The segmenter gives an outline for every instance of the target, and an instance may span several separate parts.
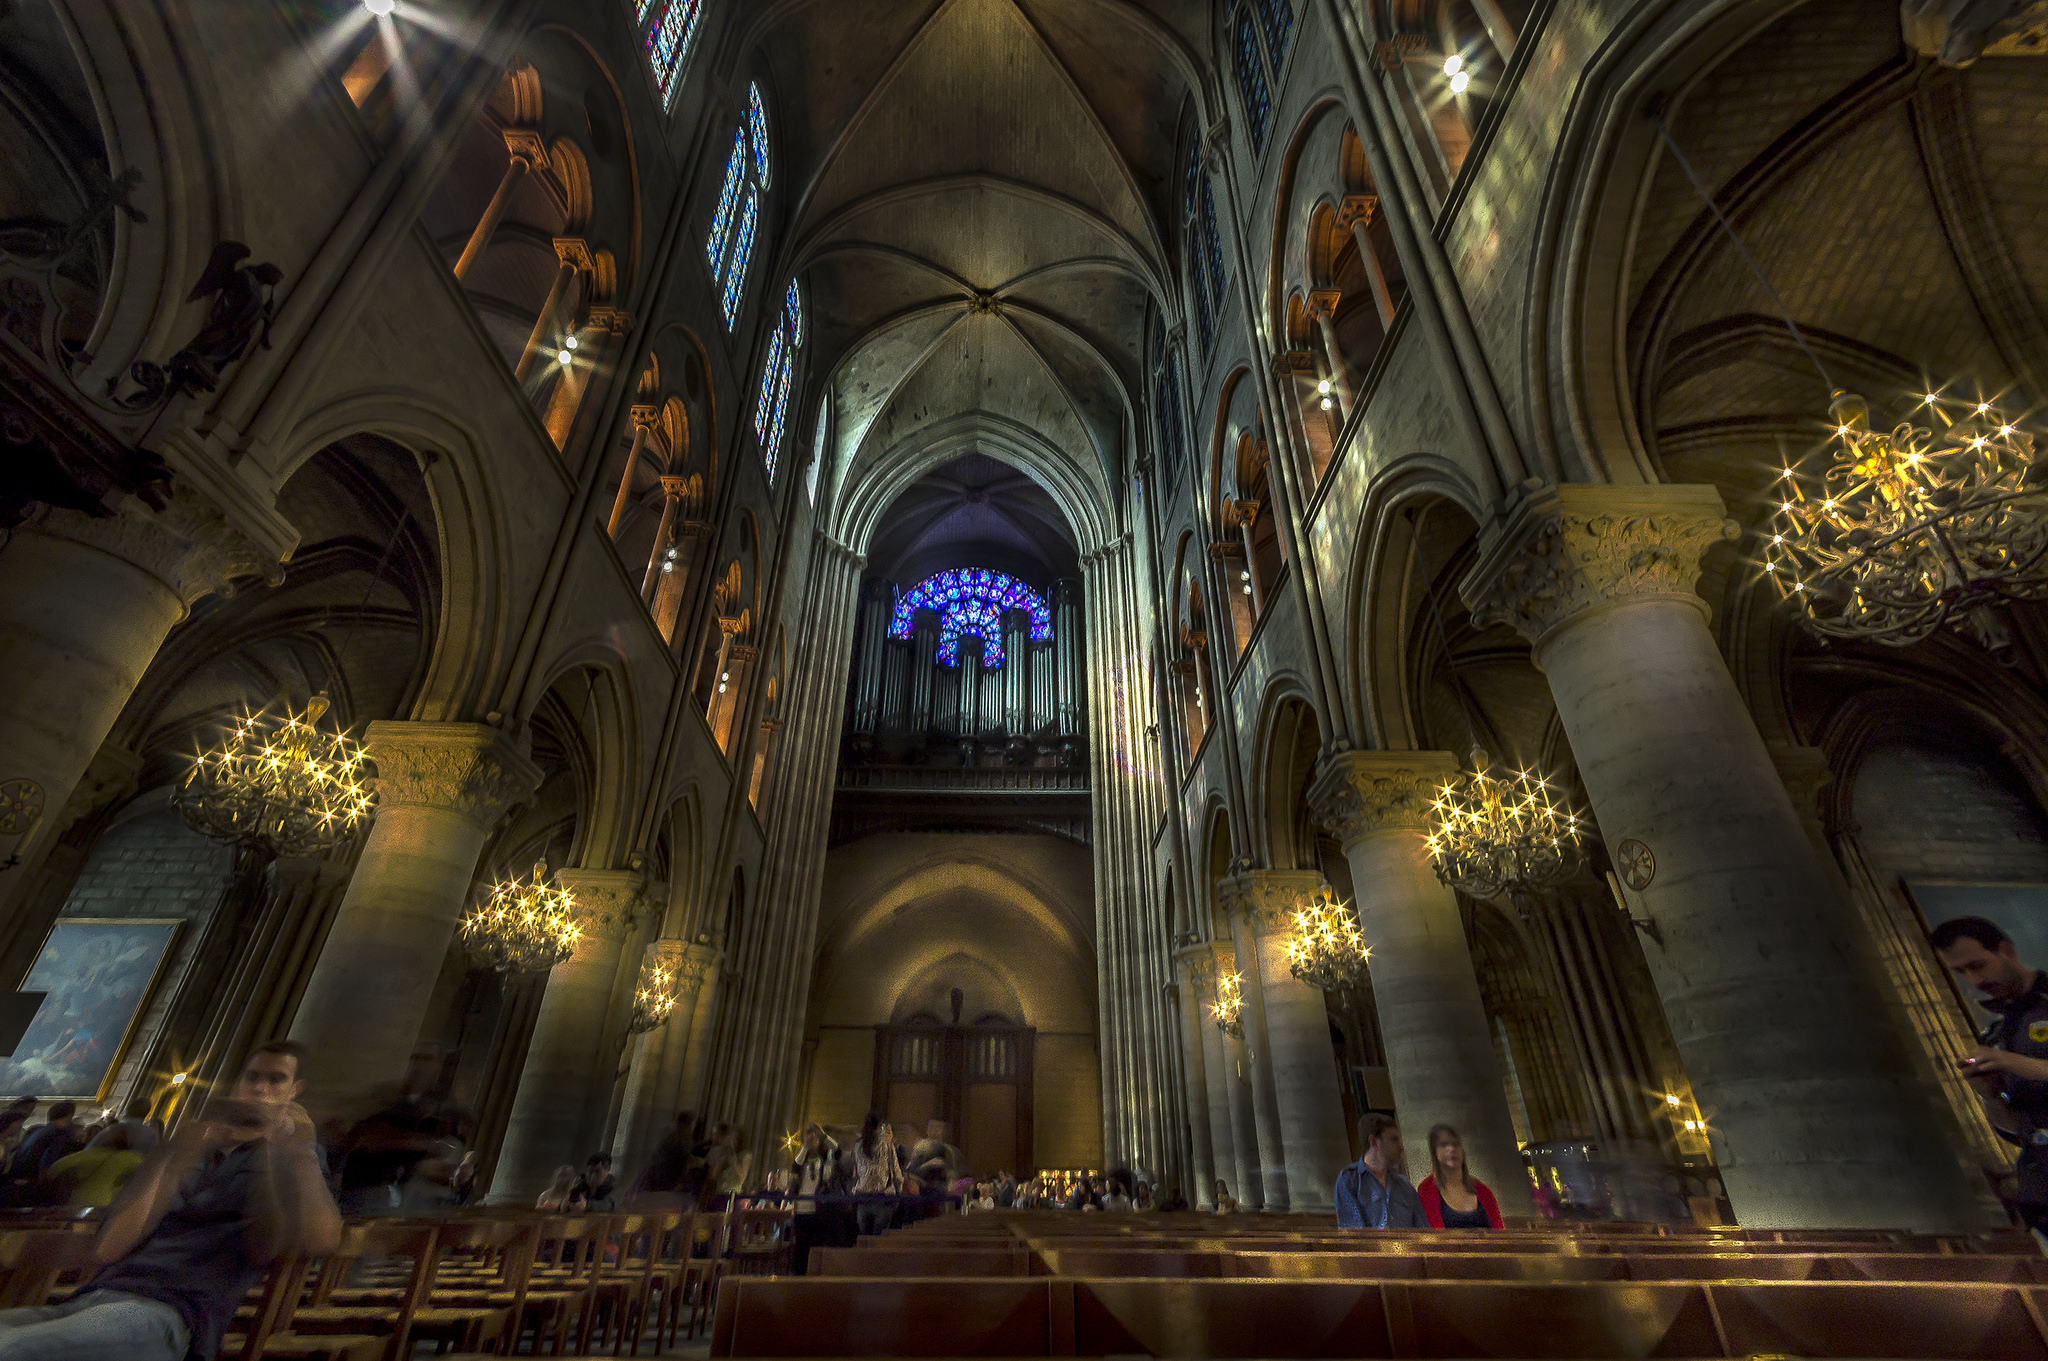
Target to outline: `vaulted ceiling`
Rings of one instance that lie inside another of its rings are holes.
[[[901,465],[944,440],[981,448],[976,433],[1016,432],[1062,451],[1107,498],[1126,481],[1149,302],[1171,299],[1174,163],[1211,7],[1203,0],[788,0],[766,7],[746,36],[775,84],[791,216],[788,260],[812,294],[812,372],[828,374],[837,432],[826,472],[856,481]]]

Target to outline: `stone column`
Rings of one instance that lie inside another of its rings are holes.
[[[115,514],[99,519],[69,510],[48,509],[15,528],[0,551],[0,651],[10,674],[0,702],[0,783],[29,782],[42,813],[22,836],[0,840],[0,854],[15,855],[28,868],[0,878],[0,904],[19,893],[54,838],[67,827],[66,806],[151,661],[194,602],[239,577],[275,572],[277,560],[246,540],[208,501],[181,487],[162,512],[152,513],[131,501]]]
[[[1219,1087],[1223,1093],[1224,1115],[1230,1133],[1237,1175],[1230,1190],[1242,1208],[1267,1209],[1253,1078],[1255,1067],[1252,1052],[1243,1035],[1226,1035],[1210,1017],[1208,1023],[1204,1038],[1206,1059],[1212,1063],[1213,1090]],[[1235,949],[1224,945],[1215,949],[1218,977],[1239,973]]]
[[[1213,987],[1214,964],[1207,946],[1194,946],[1177,952],[1180,976],[1177,992],[1179,1032],[1182,1049],[1186,1102],[1192,1147],[1194,1187],[1184,1188],[1193,1204],[1200,1210],[1213,1210],[1216,1159],[1202,1030],[1208,1021],[1204,1014],[1205,1000]]]
[[[579,274],[592,270],[593,261],[586,243],[580,239],[562,238],[553,242],[559,263],[557,274],[514,371],[515,382],[525,383],[531,374],[556,322],[569,288]]]
[[[675,1004],[665,1025],[640,1037],[629,1071],[613,1153],[621,1183],[629,1183],[642,1172],[656,1145],[668,1134],[681,1107],[681,1077],[701,988],[715,955],[710,949],[669,938],[648,943],[642,963],[657,962],[669,969],[675,981]]]
[[[635,405],[630,410],[630,417],[634,430],[634,437],[621,477],[608,523],[607,532],[613,539],[617,538],[628,506],[635,473],[659,423],[660,408],[649,405]],[[664,536],[657,533],[657,548]]]
[[[1339,229],[1350,229],[1365,270],[1383,328],[1391,326],[1397,307],[1389,283],[1370,233],[1371,222],[1380,205],[1377,195],[1348,195],[1342,202],[1337,219]]]
[[[1316,818],[1342,843],[1356,887],[1360,926],[1371,953],[1369,971],[1395,1105],[1406,1143],[1411,1176],[1418,1181],[1431,1167],[1425,1136],[1430,1126],[1443,1122],[1459,1130],[1475,1175],[1493,1187],[1507,1215],[1533,1212],[1499,1069],[1456,896],[1436,879],[1426,847],[1429,808],[1436,789],[1459,769],[1455,758],[1443,752],[1344,752],[1330,755],[1308,796]]]
[[[1663,942],[1645,950],[1739,1221],[1752,1227],[1895,1227],[1944,1231],[1974,1226],[1971,1196],[1930,1115],[1914,1099],[1899,1041],[1862,966],[1848,913],[1816,854],[1708,627],[1708,608],[1693,591],[1703,551],[1738,532],[1711,486],[1563,487],[1525,491],[1493,533],[1462,588],[1480,623],[1508,622],[1532,642],[1534,661],[1546,674],[1602,834],[1635,915],[1655,923]]]
[[[504,133],[510,160],[499,185],[453,269],[456,280],[464,279],[479,257],[489,246],[509,207],[513,195],[532,169],[547,167],[548,159],[544,141],[535,129],[513,128]]]
[[[506,809],[538,788],[542,773],[494,727],[463,723],[377,722],[368,729],[367,746],[379,773],[377,815],[289,1034],[310,1049],[313,1075],[307,1101],[317,1114],[358,1114],[385,1085],[399,1080],[419,1034],[435,986],[462,915],[483,846]]]
[[[624,945],[634,926],[633,912],[646,887],[645,879],[630,871],[561,870],[555,880],[572,894],[581,935],[573,954],[549,973],[489,1193],[494,1204],[529,1205],[548,1186],[555,1168],[566,1163],[582,1167],[594,1123],[600,1130],[616,1058],[606,1044],[610,1004],[618,981]],[[599,1103],[596,1123],[591,1120],[593,1101]]]
[[[1323,343],[1333,391],[1331,395],[1337,403],[1338,425],[1351,414],[1354,405],[1347,358],[1340,344],[1334,322],[1334,312],[1341,302],[1342,293],[1335,289],[1315,290],[1310,296],[1310,306]]]
[[[1292,976],[1284,946],[1299,904],[1323,885],[1321,873],[1311,870],[1249,870],[1224,881],[1218,893],[1231,917],[1246,994],[1246,1012],[1253,1010],[1254,980],[1264,1033],[1260,1054],[1266,1061],[1256,1092],[1271,1082],[1284,1156],[1286,1207],[1299,1212],[1327,1210],[1332,1204],[1335,1178],[1350,1159],[1323,992]],[[1269,1206],[1277,1189],[1269,1179],[1266,1189]],[[1247,1025],[1247,1038],[1257,1039],[1255,1028]],[[1267,1177],[1275,1176],[1271,1159],[1267,1160]]]
[[[651,548],[640,591],[643,601],[652,603],[656,586],[660,583],[672,529],[689,484],[687,479],[679,476],[662,475],[659,479],[664,498],[664,507]]]

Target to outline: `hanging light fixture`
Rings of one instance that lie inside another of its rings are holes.
[[[1923,422],[1902,421],[1888,433],[1872,431],[1864,399],[1838,391],[1830,409],[1835,421],[1824,466],[1815,477],[1789,462],[1774,485],[1775,510],[1765,548],[1764,569],[1816,633],[1901,647],[1920,641],[1947,623],[1969,630],[2001,662],[2014,661],[2011,634],[1995,608],[2001,600],[2048,598],[2048,519],[2033,438],[1987,402],[1958,402],[1930,392],[1920,404]]]
[[[464,946],[480,965],[505,973],[545,973],[571,956],[582,932],[573,917],[574,897],[566,887],[548,885],[546,863],[536,862],[531,882],[505,881],[494,886],[488,898],[463,921],[460,930]]]
[[[647,1033],[665,1024],[670,1017],[676,1004],[676,980],[673,972],[653,957],[643,962],[637,985],[629,1029],[634,1034]]]
[[[1212,1017],[1219,1030],[1235,1039],[1243,1039],[1241,975],[1235,972],[1217,976],[1217,1000],[1210,1008]]]
[[[1325,991],[1336,991],[1356,985],[1364,976],[1370,953],[1351,907],[1339,902],[1332,887],[1324,884],[1297,909],[1286,949],[1291,973],[1303,982]]]
[[[1553,889],[1571,878],[1583,865],[1583,822],[1574,810],[1554,794],[1544,773],[1521,768],[1509,779],[1491,774],[1491,754],[1476,740],[1481,728],[1468,700],[1432,583],[1424,582],[1437,635],[1451,673],[1451,685],[1475,742],[1469,754],[1471,768],[1440,785],[1432,804],[1427,846],[1437,878],[1447,886],[1479,899]]]
[[[368,818],[376,797],[364,769],[367,758],[364,748],[344,733],[329,732],[319,726],[330,705],[326,695],[315,694],[302,714],[283,706],[281,714],[268,707],[239,719],[219,746],[200,752],[172,800],[188,825],[206,837],[276,856],[306,855],[326,850]]]
[[[1447,886],[1481,899],[1507,894],[1556,888],[1577,873],[1583,864],[1583,827],[1578,814],[1555,796],[1543,774],[1524,769],[1505,779],[1492,775],[1490,755],[1477,745],[1470,754],[1472,770],[1442,784],[1432,805],[1428,848],[1437,878]]]
[[[1990,401],[1957,401],[1930,390],[1921,401],[1927,420],[1901,422],[1887,434],[1870,430],[1868,403],[1836,386],[1774,286],[1674,138],[1661,112],[1654,115],[1661,141],[1775,306],[1787,329],[1831,394],[1832,433],[1825,466],[1815,478],[1788,464],[1773,484],[1775,510],[1766,541],[1763,568],[1808,627],[1821,635],[1901,647],[1919,642],[1947,622],[1969,631],[2001,664],[2015,664],[2011,633],[1995,609],[2001,601],[2048,599],[2048,487],[2035,460],[2034,438],[1998,412]]]

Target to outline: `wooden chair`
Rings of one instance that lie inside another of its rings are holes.
[[[77,1232],[67,1229],[12,1230],[0,1236],[0,1308],[45,1305],[53,1294],[81,1281],[99,1266],[94,1253],[96,1236],[89,1232]]]
[[[243,1354],[247,1361],[282,1357],[292,1361],[404,1361],[411,1356],[414,1319],[430,1292],[439,1254],[438,1227],[396,1222],[371,1222],[345,1225],[340,1245],[326,1257],[309,1293],[304,1290],[303,1271],[288,1261],[272,1267],[269,1286]],[[364,1259],[404,1260],[405,1283],[395,1305],[326,1303],[339,1283]]]

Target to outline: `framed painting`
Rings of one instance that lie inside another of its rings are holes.
[[[72,917],[57,920],[20,990],[47,994],[12,1058],[0,1059],[0,1094],[100,1103],[158,981],[184,919]]]
[[[1974,915],[1994,921],[2013,941],[2022,961],[2034,968],[2048,967],[2048,883],[1992,882],[1908,878],[1904,883],[1925,931],[1951,918]],[[1983,1028],[1995,1018],[1979,1004],[1973,989],[1958,986],[1954,977],[1943,971],[1976,1026]]]

